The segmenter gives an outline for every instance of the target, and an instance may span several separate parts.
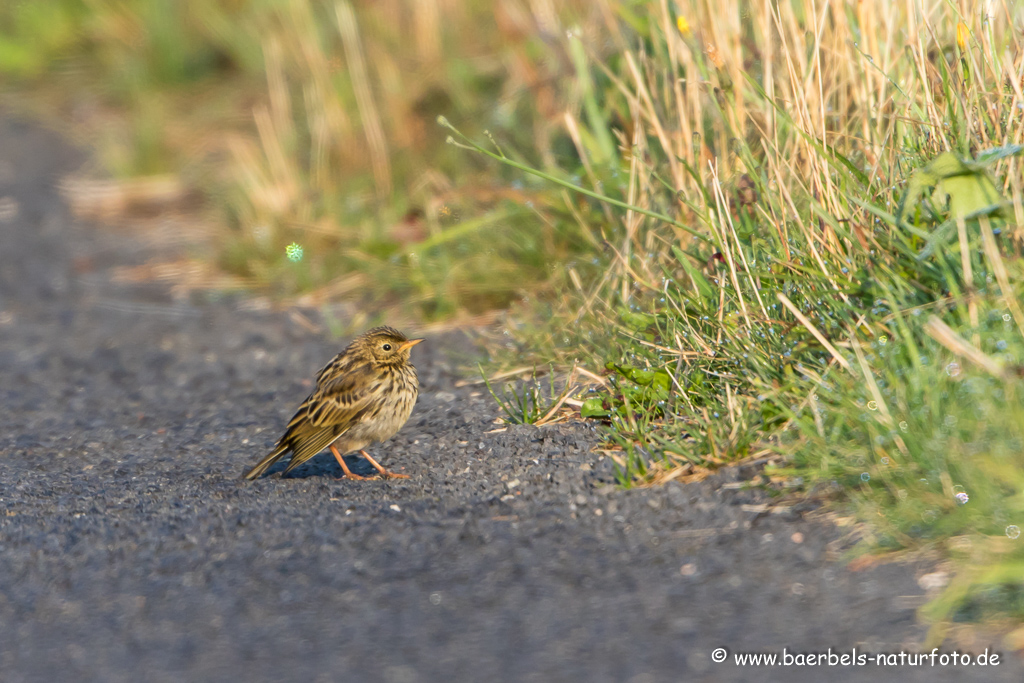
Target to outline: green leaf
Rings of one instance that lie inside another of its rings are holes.
[[[985,172],[974,172],[969,174],[957,175],[943,179],[936,187],[935,193],[939,198],[948,197],[951,215],[958,216],[966,217],[990,208],[998,207],[1005,201],[992,179]]]
[[[600,396],[594,396],[585,399],[581,408],[581,415],[583,418],[602,417],[606,417],[610,415],[611,411],[604,408],[604,398]]]
[[[1018,155],[1024,151],[1024,145],[1014,144],[987,149],[979,152],[974,163],[986,167],[999,160]]]
[[[664,370],[660,370],[655,372],[652,383],[652,387],[660,392],[664,392],[666,393],[670,390],[671,384],[671,378],[668,372]]]
[[[786,416],[785,412],[780,407],[769,401],[764,401],[760,404],[762,420],[766,426],[776,425],[782,422]]]
[[[936,202],[943,204],[948,201],[952,217],[966,217],[1003,204],[1005,200],[992,178],[984,168],[998,158],[1011,155],[1019,151],[1006,147],[990,150],[982,155],[982,161],[965,161],[952,152],[944,152],[913,173],[896,220],[906,211],[912,211],[929,189],[935,188],[932,195]]]
[[[606,367],[614,371],[629,380],[639,385],[644,386],[650,385],[654,379],[655,371],[620,365],[613,362],[609,362]]]
[[[625,308],[620,308],[620,313],[624,325],[633,331],[641,331],[653,325],[657,322],[657,316],[650,314],[633,312]]]

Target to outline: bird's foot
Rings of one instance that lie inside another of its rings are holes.
[[[376,479],[376,477],[367,477],[348,472],[339,477],[338,476],[338,480],[347,479],[362,481]]]
[[[386,469],[381,465],[364,450],[360,450],[360,452],[378,471],[383,478],[387,479],[391,478],[402,479],[407,479],[411,476],[393,472]]]

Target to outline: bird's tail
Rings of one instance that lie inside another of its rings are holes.
[[[265,457],[254,467],[244,475],[244,479],[253,480],[262,475],[290,449],[290,445],[279,444],[272,452]]]

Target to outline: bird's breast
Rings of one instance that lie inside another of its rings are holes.
[[[380,400],[373,411],[367,415],[348,432],[352,439],[365,439],[378,442],[386,440],[398,432],[410,416],[418,396],[418,384],[415,372],[411,367],[404,367],[385,380],[379,392]]]

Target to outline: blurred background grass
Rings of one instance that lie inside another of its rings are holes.
[[[8,103],[66,126],[95,149],[104,173],[122,181],[157,176],[202,193],[206,241],[192,261],[238,286],[317,304],[346,299],[368,309],[427,320],[498,319],[491,345],[494,369],[512,376],[552,362],[563,382],[501,393],[512,421],[544,422],[569,414],[599,421],[626,486],[699,478],[723,462],[771,463],[753,485],[832,498],[859,519],[856,554],[937,551],[951,564],[953,580],[923,611],[940,639],[953,623],[997,615],[1012,625],[1024,620],[1024,402],[1024,313],[1021,309],[1024,8],[1010,0],[823,2],[474,0],[397,1],[53,0],[0,5],[0,65]],[[1024,647],[1024,630],[1009,628],[1008,647]]]
[[[173,173],[204,192],[213,211],[211,248],[201,256],[248,287],[266,288],[279,295],[312,294],[309,300],[358,299],[373,305],[403,306],[415,315],[435,318],[500,309],[529,291],[549,288],[563,280],[555,266],[586,249],[546,203],[530,199],[538,190],[449,147],[434,120],[441,113],[463,121],[474,134],[486,130],[532,163],[554,165],[556,154],[572,149],[557,119],[575,96],[561,89],[572,70],[561,39],[560,17],[588,5],[561,1],[481,3],[458,0],[386,1],[370,3],[288,1],[212,2],[205,0],[52,0],[6,3],[0,9],[0,72],[18,102],[53,120],[74,123],[78,138],[94,147],[106,172],[121,178]],[[294,241],[305,248],[301,269],[286,259],[285,247]]]

